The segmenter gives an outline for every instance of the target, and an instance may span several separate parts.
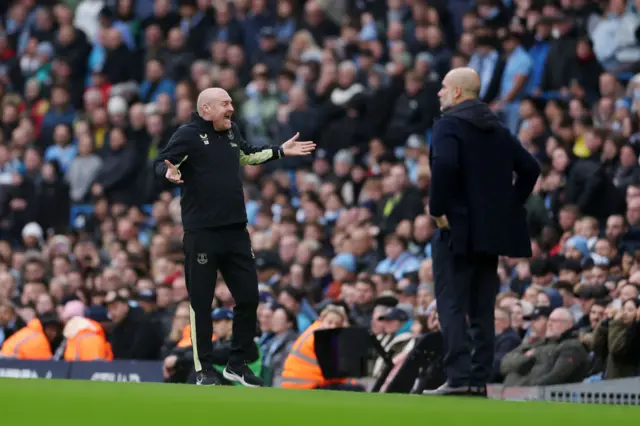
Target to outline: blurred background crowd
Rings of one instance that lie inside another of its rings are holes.
[[[244,167],[245,197],[260,286],[258,344],[263,352],[258,369],[276,387],[289,368],[323,381],[313,363],[300,367],[289,353],[308,348],[308,327],[361,326],[376,334],[399,366],[420,336],[440,330],[434,297],[430,239],[435,227],[427,211],[430,129],[440,113],[437,92],[448,69],[471,66],[481,75],[481,96],[543,166],[543,173],[527,205],[533,259],[502,259],[498,268],[502,286],[494,314],[497,339],[493,381],[514,385],[552,384],[640,375],[640,73],[640,1],[624,0],[178,0],[9,0],[0,3],[0,340],[3,356],[30,359],[126,359],[163,360],[165,379],[175,381],[189,370],[189,308],[184,276],[178,189],[154,178],[149,166],[176,128],[188,120],[199,90],[216,85],[227,90],[235,103],[235,119],[250,144],[279,144],[296,133],[319,144],[315,156]],[[216,352],[225,358],[234,301],[222,279],[218,281],[212,316]],[[373,360],[370,375],[380,374],[383,360]]]

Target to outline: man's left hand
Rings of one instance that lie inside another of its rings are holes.
[[[282,147],[285,156],[303,156],[310,155],[314,151],[316,146],[314,142],[310,141],[296,141],[299,137],[299,131],[290,139],[283,144]]]
[[[435,217],[434,217],[436,224],[439,229],[449,229],[449,223],[447,218],[446,215],[441,215],[443,216]]]

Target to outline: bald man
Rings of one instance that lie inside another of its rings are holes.
[[[491,375],[494,356],[494,305],[500,283],[497,273],[498,259],[500,255],[518,258],[532,256],[524,205],[533,189],[540,171],[536,161],[501,123],[487,105],[478,100],[480,80],[476,72],[469,68],[457,68],[446,74],[439,93],[442,115],[433,128],[431,151],[431,173],[429,209],[438,227],[432,239],[432,254],[437,306],[446,348],[444,362],[448,381],[432,394],[471,394],[486,397],[486,385]]]
[[[257,320],[256,311],[258,304],[258,283],[250,237],[246,229],[247,219],[240,170],[241,165],[255,165],[289,156],[310,155],[316,146],[311,142],[297,142],[298,134],[280,146],[253,146],[244,140],[238,128],[231,120],[234,110],[229,93],[219,88],[210,88],[201,92],[197,100],[197,112],[192,114],[191,121],[178,129],[155,161],[155,171],[158,176],[180,186],[182,223],[184,230],[185,273],[191,308],[190,318],[195,368],[199,385],[212,385],[221,381],[213,367],[213,360],[211,311],[218,271],[220,271],[235,300],[233,334],[230,357],[223,374],[225,379],[251,387],[263,386],[262,381],[246,366],[258,358],[254,338]]]

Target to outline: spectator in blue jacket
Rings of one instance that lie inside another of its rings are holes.
[[[63,86],[54,86],[51,91],[51,107],[43,119],[40,138],[42,147],[48,147],[53,141],[53,134],[55,127],[59,124],[65,124],[71,126],[76,118],[76,113],[70,102],[70,94],[67,88]]]
[[[145,103],[155,102],[160,94],[166,94],[170,96],[172,100],[174,99],[175,83],[167,78],[165,78],[163,64],[157,59],[153,58],[147,61],[146,66],[145,79],[140,86],[140,98]]]

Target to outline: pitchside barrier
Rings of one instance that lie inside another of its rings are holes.
[[[141,361],[83,362],[48,361],[29,361],[4,358],[0,360],[0,378],[32,378],[86,380],[117,382],[163,382],[162,363],[158,361]]]
[[[119,382],[163,382],[161,362],[153,361],[74,362],[56,361],[30,361],[0,358],[0,378],[45,379],[62,379]],[[539,400],[558,402],[634,405],[640,405],[640,377],[588,383],[582,383],[541,387],[504,387],[500,385],[489,386],[489,394],[490,398],[516,401]],[[373,384],[374,380],[360,379],[364,383]]]

